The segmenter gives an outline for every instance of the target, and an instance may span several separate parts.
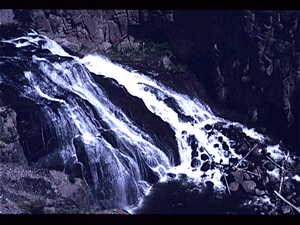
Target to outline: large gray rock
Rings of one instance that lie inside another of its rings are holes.
[[[23,206],[33,204],[34,201],[39,199],[43,201],[43,208],[45,208],[38,213],[49,213],[49,208],[52,213],[81,213],[86,212],[92,209],[92,198],[88,188],[83,180],[75,177],[75,182],[71,183],[68,176],[64,173],[54,170],[26,168],[26,167],[9,164],[0,164],[0,182],[1,186],[0,191],[0,195],[3,201],[0,201],[0,212],[8,214],[17,213],[32,213],[29,208]]]
[[[245,180],[247,181],[243,181],[242,186],[244,189],[246,193],[251,193],[255,190],[256,184],[254,181],[250,180]]]
[[[0,12],[0,25],[5,25],[10,24],[15,22],[14,18],[14,14],[12,9],[1,9]]]
[[[3,107],[0,107],[0,163],[8,163],[19,164],[23,166],[27,166],[28,164],[22,148],[19,142],[19,136],[17,132],[16,112],[12,110],[12,109],[5,106],[1,106]]]

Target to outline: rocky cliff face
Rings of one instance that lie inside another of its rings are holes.
[[[169,64],[183,62],[207,88],[208,93],[219,106],[211,105],[218,115],[237,120],[283,140],[295,150],[299,145],[299,79],[300,74],[299,55],[299,11],[197,11],[131,10],[17,10],[11,11],[7,10],[1,13],[2,23],[17,21],[28,24],[40,33],[45,34],[59,43],[70,51],[80,55],[93,52],[106,52],[112,49],[121,52],[131,49],[136,49],[141,54],[135,54],[132,61],[146,56],[141,50],[145,40],[151,40],[157,43],[168,42],[174,55],[171,60],[167,57],[162,58],[165,68],[169,68]]]
[[[11,109],[5,106],[1,106],[0,109],[0,214],[39,213],[77,213],[88,212],[92,207],[92,201],[90,192],[85,182],[81,179],[77,178],[73,178],[61,172],[55,170],[41,169],[36,169],[28,167],[28,163],[22,148],[19,143],[19,137],[17,130],[16,113]]]
[[[299,11],[174,11],[172,15],[173,21],[165,20],[157,16],[141,22],[140,33],[146,36],[154,32],[167,39],[170,43],[175,56],[187,64],[196,75],[199,81],[203,82],[207,88],[207,92],[213,97],[214,101],[220,103],[221,107],[213,107],[217,114],[246,124],[283,140],[293,147],[295,151],[299,151],[299,81],[300,77],[299,52],[299,28],[298,24],[300,16]],[[154,12],[149,12],[154,16]],[[234,117],[230,116],[234,112]]]
[[[84,180],[73,176],[73,174],[68,175],[62,172],[56,170],[43,168],[41,169],[29,167],[21,145],[19,143],[19,136],[17,132],[17,128],[16,113],[11,109],[2,105],[3,103],[0,98],[0,189],[0,214],[72,214],[76,213],[109,214],[128,214],[128,212],[120,209],[102,210],[98,209],[93,203],[92,195],[89,188]]]

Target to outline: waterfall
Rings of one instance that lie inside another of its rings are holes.
[[[241,124],[225,120],[214,115],[209,107],[198,99],[178,93],[147,76],[114,63],[101,55],[88,55],[82,58],[69,55],[56,42],[34,32],[22,37],[0,41],[4,53],[1,57],[1,71],[0,82],[2,90],[11,95],[6,98],[11,99],[20,115],[21,142],[28,158],[32,158],[32,166],[53,168],[75,173],[87,182],[94,196],[94,201],[103,208],[125,207],[134,204],[149,192],[152,184],[156,182],[165,182],[169,179],[185,174],[195,185],[205,185],[208,181],[213,183],[214,190],[223,194],[227,188],[221,180],[224,173],[217,165],[230,164],[230,157],[240,161],[244,155],[237,154],[234,147],[237,143],[223,132],[218,132],[217,124],[228,130],[234,127],[241,133],[263,145],[267,145],[268,138]],[[152,130],[135,117],[144,117],[135,111],[135,107],[129,108],[125,113],[126,104],[121,99],[129,99],[146,112],[161,128],[161,133]],[[277,144],[266,146],[266,151],[280,159],[287,157]],[[22,101],[30,103],[37,111],[35,119],[32,113],[28,116],[29,106],[24,105],[21,109]],[[30,142],[29,132],[36,133],[40,140],[35,143]],[[118,102],[112,97],[115,90],[123,94]],[[25,128],[30,121],[41,126]],[[104,83],[110,83],[112,90],[104,89]],[[31,147],[36,148],[39,154],[32,151]]]

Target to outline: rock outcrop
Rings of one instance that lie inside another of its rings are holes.
[[[0,214],[38,213],[78,213],[91,212],[93,205],[92,197],[85,181],[79,178],[73,178],[62,172],[54,170],[40,169],[29,167],[21,145],[19,143],[19,136],[17,132],[17,126],[16,113],[11,109],[5,106],[1,106],[0,109]]]
[[[83,180],[75,177],[74,183],[71,183],[69,177],[65,173],[53,170],[41,169],[35,169],[7,163],[1,163],[0,167],[1,171],[0,180],[0,189],[1,193],[0,206],[0,213],[6,214],[33,213],[81,213],[88,212],[92,207],[92,203],[91,194],[89,193],[89,189]],[[35,206],[39,203],[39,207]]]

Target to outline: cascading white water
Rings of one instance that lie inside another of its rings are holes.
[[[33,100],[37,103],[43,105],[42,110],[46,119],[60,139],[59,149],[66,163],[71,156],[76,156],[76,151],[73,145],[73,139],[81,135],[87,150],[93,178],[93,183],[96,187],[100,185],[96,171],[96,163],[100,163],[103,168],[105,164],[108,168],[103,172],[103,176],[112,183],[111,187],[106,187],[113,189],[111,197],[116,199],[107,199],[107,202],[120,202],[114,207],[121,207],[132,202],[126,200],[126,186],[129,179],[132,183],[133,187],[129,187],[137,192],[134,197],[141,197],[149,188],[149,184],[144,180],[145,176],[138,164],[144,163],[155,171],[160,178],[164,176],[166,171],[170,166],[167,156],[149,141],[146,134],[138,128],[128,119],[124,113],[109,101],[105,94],[92,80],[91,76],[87,70],[79,64],[77,60],[62,62],[64,63],[51,63],[46,59],[33,56],[32,61],[38,65],[39,71],[25,71],[24,76],[29,82],[30,86],[25,86],[22,91],[22,96]],[[110,130],[114,132],[118,138],[118,142],[125,146],[124,149],[128,149],[132,152],[130,154],[124,150],[115,148],[102,137],[93,112],[85,102],[86,100],[96,111],[99,117],[108,124]],[[49,48],[54,53],[58,53],[64,56],[68,55],[53,41],[46,39],[48,41],[44,48]],[[22,44],[18,44],[18,39],[7,41],[16,44],[16,47],[22,47],[30,43],[36,43],[42,39],[39,37],[33,38],[29,36],[28,40]],[[54,112],[51,105],[56,104],[58,112]]]
[[[44,113],[60,141],[59,148],[66,162],[71,157],[76,155],[76,150],[73,143],[74,138],[81,137],[88,152],[89,164],[91,168],[93,184],[96,190],[105,192],[110,198],[106,199],[104,205],[110,201],[114,201],[114,207],[122,207],[135,202],[129,200],[126,191],[133,190],[133,198],[139,198],[146,194],[149,189],[150,185],[145,179],[146,175],[140,165],[144,163],[159,176],[160,182],[165,182],[168,178],[167,173],[179,174],[184,172],[194,183],[204,183],[212,180],[216,191],[222,192],[227,189],[221,181],[222,171],[216,167],[205,172],[191,166],[191,153],[187,138],[193,135],[209,156],[211,161],[227,164],[229,159],[223,150],[214,146],[218,141],[216,136],[208,137],[208,133],[204,128],[206,124],[214,124],[218,122],[224,122],[227,126],[234,125],[241,128],[247,135],[262,142],[267,138],[252,129],[248,129],[241,124],[232,122],[216,117],[208,107],[197,99],[176,92],[146,76],[137,72],[131,72],[111,62],[107,58],[97,55],[88,55],[81,59],[68,54],[55,42],[46,37],[31,33],[26,37],[2,41],[12,43],[19,48],[32,44],[38,46],[39,41],[43,41],[42,48],[50,50],[55,55],[68,57],[72,59],[61,62],[51,62],[45,58],[33,56],[32,60],[38,67],[39,74],[35,71],[25,71],[24,76],[31,85],[23,87],[21,95],[43,105],[42,109]],[[158,116],[174,130],[181,164],[174,167],[164,152],[153,144],[153,140],[143,131],[137,127],[120,109],[111,102],[103,91],[93,80],[89,72],[115,79],[119,84],[124,86],[131,95],[142,99],[149,111]],[[101,136],[101,129],[96,117],[102,119],[109,126],[109,130],[114,132],[118,138],[119,147],[115,147]],[[242,156],[237,154],[230,146],[230,140],[224,135],[219,132],[218,137],[228,144],[231,156],[241,160]],[[267,148],[269,152],[279,158],[286,157],[276,144]],[[171,99],[176,105],[176,110],[166,103],[166,99]],[[178,112],[193,119],[189,121],[182,120]],[[105,177],[106,181],[102,180],[96,172],[100,164],[101,175]],[[53,104],[58,111],[53,110]],[[103,185],[107,186],[104,191]]]

